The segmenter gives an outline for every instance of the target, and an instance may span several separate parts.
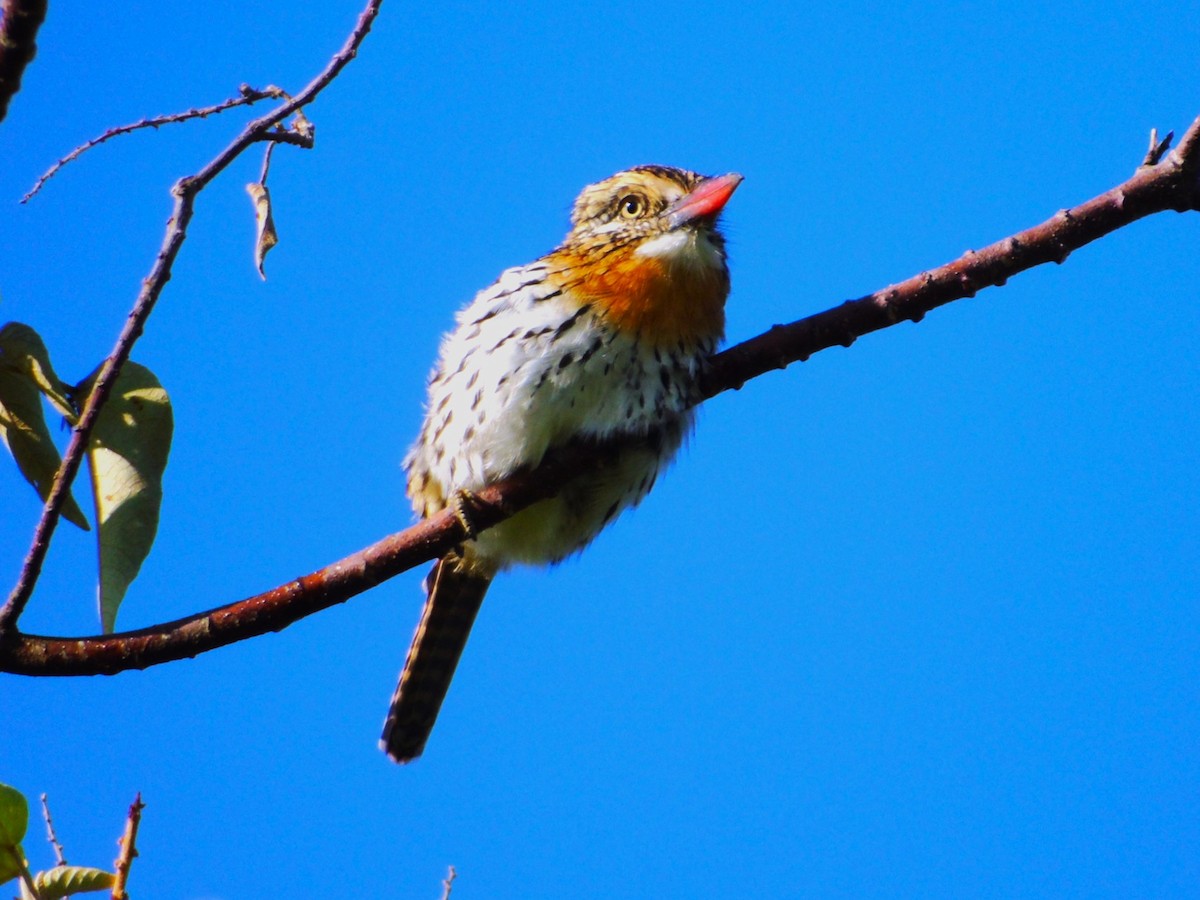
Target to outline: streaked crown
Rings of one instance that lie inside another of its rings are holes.
[[[705,179],[696,173],[677,168],[651,165],[643,165],[624,171],[584,188],[574,203],[571,219],[574,232],[616,224],[627,227],[630,223],[647,221],[700,184]]]

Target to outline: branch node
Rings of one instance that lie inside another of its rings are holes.
[[[1150,132],[1149,147],[1140,167],[1157,166],[1168,150],[1174,137],[1174,132],[1170,131],[1160,142],[1158,138],[1158,133],[1156,128],[1152,128]]]
[[[900,315],[893,301],[895,297],[895,292],[879,292],[868,296],[871,303],[877,308],[883,311],[889,322],[894,324],[900,321]],[[843,309],[852,309],[857,301],[852,299],[845,301],[841,305]]]

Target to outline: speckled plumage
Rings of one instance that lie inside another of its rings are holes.
[[[528,265],[507,270],[458,314],[456,329],[445,337],[429,386],[427,414],[419,436],[405,460],[410,498],[418,514],[428,516],[453,503],[456,496],[538,464],[548,450],[578,439],[636,439],[610,466],[570,482],[556,497],[538,503],[479,535],[437,565],[426,584],[430,594],[384,729],[383,746],[395,760],[408,761],[421,753],[488,583],[498,571],[514,563],[552,563],[584,547],[622,510],[642,500],[689,430],[697,378],[722,337],[729,278],[717,216],[741,179],[736,174],[710,179],[679,169],[648,166],[625,171],[585,189],[575,203],[571,232],[555,251]]]

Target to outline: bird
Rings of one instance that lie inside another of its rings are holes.
[[[557,249],[527,265],[507,269],[457,314],[456,327],[444,337],[429,383],[425,416],[418,437],[404,460],[408,494],[416,514],[425,518],[450,507],[469,537],[435,563],[424,583],[426,601],[386,718],[380,745],[392,760],[404,764],[422,755],[489,585],[498,572],[517,564],[552,565],[584,548],[622,511],[641,502],[691,430],[700,379],[723,337],[730,276],[719,216],[743,178],[738,172],[709,177],[675,167],[642,164],[585,187],[572,206],[570,231]],[[606,464],[574,478],[554,497],[537,502],[490,529],[476,532],[469,517],[473,492],[510,475],[535,468],[548,452],[569,444],[588,442],[619,448]]]

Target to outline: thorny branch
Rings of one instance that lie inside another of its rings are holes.
[[[1200,118],[1196,119],[1170,154],[1164,146],[1153,164],[1140,166],[1129,180],[1076,207],[1061,211],[1045,222],[910,279],[788,325],[777,326],[714,357],[700,400],[740,387],[745,381],[834,346],[850,346],[858,337],[906,320],[919,321],[929,310],[1004,282],[1014,275],[1045,262],[1063,263],[1072,251],[1148,215],[1165,211],[1200,211]],[[346,600],[413,566],[444,554],[466,537],[454,513],[448,510],[324,568],[253,597],[180,620],[122,634],[80,638],[43,637],[11,633],[0,639],[0,670],[27,675],[75,675],[108,674],[188,657],[246,638],[281,629],[303,617]],[[615,448],[573,445],[551,454],[535,471],[521,473],[478,492],[471,519],[479,531],[558,491],[564,483],[593,467],[604,466]]]
[[[77,473],[100,411],[112,390],[118,376],[171,274],[174,262],[186,237],[197,194],[253,143],[263,140],[278,140],[276,125],[315,99],[354,57],[378,13],[382,0],[368,0],[345,44],[332,58],[323,71],[301,91],[271,112],[249,123],[227,147],[196,174],[179,180],[171,189],[175,202],[158,255],[111,353],[104,362],[84,405],[48,496],[17,582],[0,612],[0,639],[12,634],[34,588],[71,484]]]

